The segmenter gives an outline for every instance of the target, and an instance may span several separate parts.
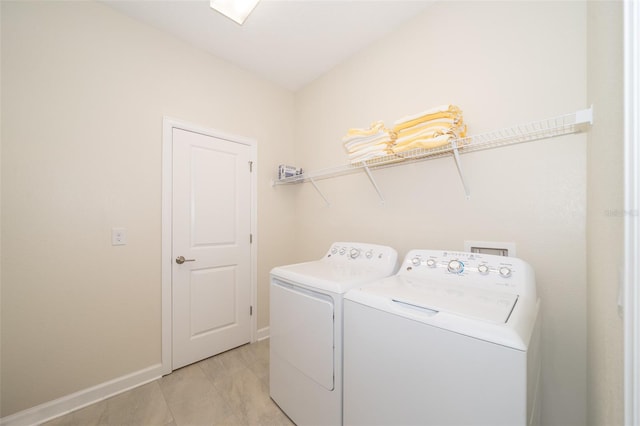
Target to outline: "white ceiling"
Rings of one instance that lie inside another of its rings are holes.
[[[102,0],[102,2],[127,15],[170,33],[198,47],[282,86],[294,91],[304,86],[357,52],[424,10],[433,1],[423,0],[261,0],[242,27],[210,8],[208,0]]]

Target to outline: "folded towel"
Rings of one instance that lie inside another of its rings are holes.
[[[424,121],[420,121],[412,126],[400,129],[396,132],[394,128],[394,131],[398,136],[405,135],[418,132],[428,128],[433,128],[434,130],[441,129],[446,129],[454,127],[460,125],[460,121],[454,119],[446,118],[431,120]]]
[[[395,142],[395,145],[399,145],[411,140],[437,137],[447,133],[457,138],[462,138],[466,136],[466,126],[445,128],[437,126],[433,128],[428,127],[423,129],[417,129],[416,131],[408,132],[400,132],[398,137]]]
[[[385,129],[384,123],[381,121],[377,121],[372,123],[368,129],[357,129],[359,128],[348,129],[346,137],[359,136],[369,136],[377,133]]]
[[[345,149],[349,150],[357,146],[359,146],[378,143],[386,141],[391,141],[391,137],[388,132],[380,132],[370,136],[365,137],[361,137],[351,138],[344,140],[343,138],[343,144]]]
[[[449,104],[447,105],[442,105],[428,109],[419,113],[407,116],[404,117],[395,121],[393,125],[398,125],[407,122],[413,121],[420,118],[425,118],[427,119],[436,118],[440,116],[449,116],[454,117],[462,114],[460,108],[454,105]]]
[[[406,132],[400,132],[398,137],[395,142],[396,144],[400,144],[408,140],[418,138],[425,138],[437,136],[449,132],[451,128],[438,126],[432,127],[427,127],[414,130],[416,131]]]
[[[348,154],[349,159],[356,158],[359,156],[375,152],[380,152],[386,154],[393,152],[391,151],[392,145],[390,144],[378,144],[352,152]]]
[[[393,130],[397,132],[413,127],[422,123],[439,120],[448,120],[452,121],[452,124],[457,124],[462,121],[462,112],[456,105],[444,105],[439,107],[429,109],[420,113],[405,117],[395,122]]]
[[[366,162],[383,157],[385,162],[394,158],[394,153],[404,152],[416,149],[433,149],[450,145],[452,141],[465,139],[467,129],[463,121],[462,111],[456,105],[448,104],[428,109],[417,114],[410,115],[395,121],[393,129],[387,129],[381,121],[373,122],[368,129],[349,129],[342,139],[343,145],[347,153],[349,161],[353,164]]]
[[[343,138],[343,145],[348,154],[349,159],[353,162],[357,162],[377,156],[383,156],[391,153],[390,148],[396,135],[385,128],[383,123],[379,121],[373,123],[369,129],[349,129],[347,133]]]
[[[463,117],[453,114],[449,113],[438,113],[428,117],[423,117],[417,118],[413,120],[397,124],[394,127],[392,131],[399,132],[417,125],[433,120],[442,119],[442,118],[453,119],[455,124],[459,123]]]
[[[454,135],[446,134],[431,138],[417,138],[406,142],[400,145],[394,145],[391,150],[395,153],[407,151],[419,148],[426,149],[432,149],[444,146],[451,143],[451,141],[456,139]]]

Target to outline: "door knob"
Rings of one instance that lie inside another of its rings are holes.
[[[176,263],[181,264],[185,263],[186,262],[192,262],[196,260],[197,259],[185,259],[185,257],[183,256],[178,256],[176,259]]]

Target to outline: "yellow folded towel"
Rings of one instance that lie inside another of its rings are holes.
[[[453,120],[453,123],[456,124],[462,120],[462,112],[456,105],[444,105],[433,108],[414,115],[408,116],[394,122],[394,126],[393,131],[399,132],[424,122],[445,119]]]
[[[346,135],[342,138],[344,147],[347,152],[350,159],[366,155],[368,156],[375,152],[381,152],[381,155],[386,155],[390,152],[390,148],[396,136],[396,134],[388,130],[381,121],[373,122],[369,129],[349,129]]]
[[[367,154],[375,152],[382,152],[386,154],[391,152],[392,144],[376,144],[378,145],[373,145],[359,150],[348,153],[349,159],[356,158],[361,155]]]
[[[400,129],[397,133],[408,134],[406,133],[416,132],[426,128],[449,128],[457,126],[459,124],[459,120],[448,118],[440,118],[442,119],[427,120],[418,122],[413,126]]]
[[[461,120],[461,116],[449,113],[438,113],[433,115],[426,118],[422,117],[410,121],[395,125],[392,131],[398,132],[412,127],[428,121],[433,120],[445,118],[452,119],[457,123]]]
[[[351,152],[365,147],[382,143],[392,143],[392,140],[389,134],[385,132],[375,135],[364,138],[360,138],[354,139],[348,141],[343,144],[345,149],[349,152]]]
[[[456,105],[448,104],[428,109],[417,114],[410,115],[395,121],[393,129],[387,129],[382,121],[373,122],[368,129],[350,128],[342,139],[343,145],[352,164],[367,162],[383,157],[388,157],[391,161],[395,158],[401,158],[401,156],[394,157],[395,153],[405,152],[416,149],[433,149],[450,145],[452,141],[456,140],[463,143],[466,136],[467,128],[463,121],[462,111]]]
[[[414,132],[400,132],[398,137],[395,142],[395,144],[401,144],[408,140],[412,140],[418,138],[428,138],[438,136],[449,132],[450,128],[437,126],[439,127],[419,129]]]
[[[368,129],[363,129],[353,128],[347,130],[347,135],[342,139],[361,136],[370,136],[375,134],[385,129],[384,123],[381,121],[377,121],[372,123]]]
[[[448,144],[455,139],[455,136],[449,134],[446,134],[431,138],[419,138],[411,140],[406,142],[401,145],[394,145],[391,150],[396,153],[407,151],[419,148],[426,149],[432,149],[444,146]]]
[[[415,120],[419,118],[424,118],[435,117],[443,113],[447,113],[460,116],[461,112],[460,108],[455,105],[449,104],[445,104],[447,105],[442,105],[428,109],[419,113],[406,116],[395,121],[393,125],[396,125]]]

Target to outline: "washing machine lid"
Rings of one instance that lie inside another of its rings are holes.
[[[287,281],[290,283],[305,286],[314,289],[332,292],[342,294],[351,289],[360,285],[387,277],[394,271],[386,266],[374,265],[364,265],[356,263],[340,263],[323,260],[313,261],[276,267],[271,272],[272,277]]]
[[[516,295],[481,290],[435,281],[418,281],[398,274],[351,290],[345,294],[344,299],[443,329],[520,350],[526,350],[538,310],[538,302]]]
[[[397,302],[437,312],[442,312],[497,324],[502,324],[506,323],[518,299],[518,295],[468,288],[461,286],[453,286],[449,283],[440,283],[434,282],[417,284],[409,279],[404,284],[395,289],[385,288],[387,297]]]

